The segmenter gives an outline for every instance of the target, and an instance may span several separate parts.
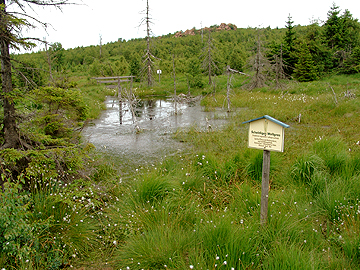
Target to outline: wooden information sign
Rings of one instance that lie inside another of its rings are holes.
[[[267,115],[265,116],[244,122],[245,123],[250,123],[249,132],[249,143],[248,141],[249,148],[253,148],[263,150],[282,152],[284,151],[284,128],[288,128],[289,126]]]
[[[250,123],[249,132],[249,143],[248,141],[249,148],[253,148],[257,149],[264,150],[263,155],[262,187],[261,198],[260,224],[265,225],[267,220],[268,206],[269,181],[270,167],[270,151],[284,152],[284,128],[288,128],[291,127],[270,116],[266,115],[261,117],[244,122],[242,124]]]

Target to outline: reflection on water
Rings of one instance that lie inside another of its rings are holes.
[[[137,124],[141,130],[140,134],[135,132],[133,115],[127,103],[128,102],[119,102],[119,100],[113,97],[107,97],[106,102],[107,110],[102,114],[101,118],[94,121],[94,125],[90,125],[84,129],[83,134],[84,139],[92,143],[99,149],[108,151],[113,154],[130,158],[136,158],[140,163],[175,152],[179,149],[185,148],[183,144],[171,138],[171,133],[180,128],[187,128],[194,126],[198,129],[206,130],[209,126],[213,129],[225,124],[225,112],[204,112],[198,101],[190,102],[180,102],[177,104],[178,114],[175,114],[174,104],[171,99],[162,100],[160,99],[154,99],[142,100],[138,103],[134,113],[136,117]]]

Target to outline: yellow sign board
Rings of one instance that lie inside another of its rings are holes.
[[[249,148],[253,148],[263,150],[282,152],[284,151],[284,128],[289,126],[269,116],[265,116],[260,118],[251,120],[244,123],[250,123],[249,132],[249,140],[248,142]]]

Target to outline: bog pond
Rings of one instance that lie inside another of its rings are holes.
[[[93,144],[98,150],[118,157],[126,161],[132,160],[132,163],[145,165],[150,162],[158,160],[167,155],[171,155],[184,150],[187,146],[173,138],[173,134],[180,129],[185,129],[194,128],[200,131],[213,130],[218,128],[226,123],[227,116],[227,112],[221,109],[213,111],[205,111],[201,105],[199,99],[192,100],[182,99],[175,104],[172,98],[148,98],[138,101],[134,107],[133,114],[130,105],[126,102],[120,102],[116,97],[108,96],[105,101],[106,109],[99,119],[94,120],[84,129],[82,134],[85,141]],[[139,131],[135,130],[138,125]]]

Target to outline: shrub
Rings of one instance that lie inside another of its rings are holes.
[[[20,193],[21,187],[20,183],[15,183],[5,182],[3,192],[0,191],[0,208],[1,212],[0,219],[0,254],[7,258],[3,266],[8,265],[16,266],[16,262],[24,260],[29,260],[31,255],[31,246],[34,239],[34,230],[37,226],[46,227],[46,224],[30,224],[26,221],[30,214],[29,207],[30,198],[28,195]]]
[[[28,190],[34,190],[57,185],[57,181],[64,183],[72,182],[75,178],[79,178],[81,173],[78,173],[86,168],[85,164],[91,159],[87,156],[87,152],[79,147],[66,147],[47,150],[39,150],[19,151],[12,149],[8,149],[0,151],[0,161],[4,162],[0,172],[5,178],[15,181],[21,174],[24,181],[22,188]]]

